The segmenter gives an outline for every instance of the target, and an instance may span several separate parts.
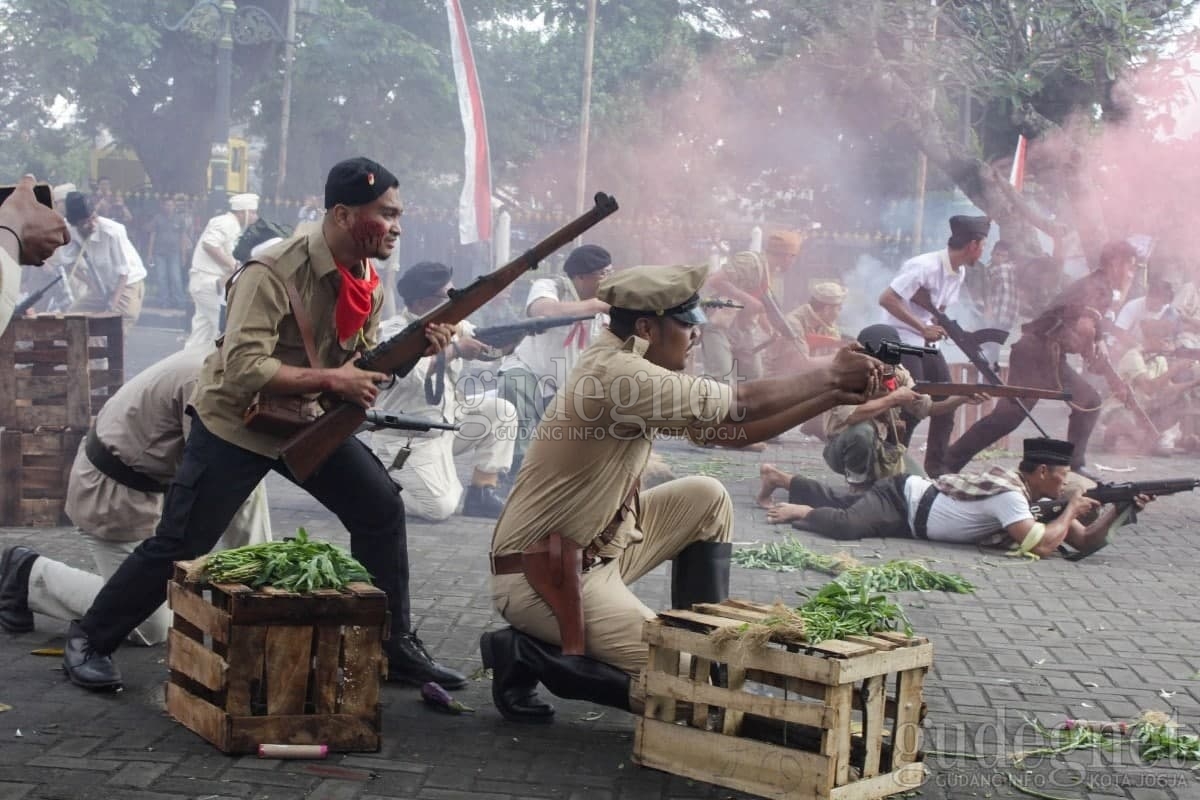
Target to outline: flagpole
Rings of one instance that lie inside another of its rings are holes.
[[[592,89],[592,81],[597,4],[596,0],[588,0],[584,58],[581,121],[577,176],[576,213],[582,214],[585,206],[586,194],[587,166],[590,128],[590,104]]]

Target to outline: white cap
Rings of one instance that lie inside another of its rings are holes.
[[[72,183],[66,183],[57,185],[52,188],[52,201],[57,203],[65,201],[67,194],[77,191],[76,185]]]
[[[231,211],[257,211],[259,203],[259,196],[252,193],[234,194],[229,201]]]

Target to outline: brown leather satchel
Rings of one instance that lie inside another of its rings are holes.
[[[283,395],[260,391],[254,397],[244,413],[244,424],[252,431],[280,437],[289,437],[316,420],[322,413],[322,409],[315,399],[300,395]],[[296,287],[290,282],[286,282],[292,312],[297,322],[304,344],[309,367],[319,367],[319,361],[314,344],[311,322]],[[270,268],[271,263],[263,261]]]

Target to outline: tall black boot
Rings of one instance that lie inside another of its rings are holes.
[[[684,548],[672,562],[671,579],[671,609],[690,609],[694,603],[718,603],[728,598],[732,542],[695,542]]]
[[[560,648],[510,628],[493,634],[486,634],[481,644],[485,657],[485,665],[494,669],[493,698],[503,716],[513,721],[546,721],[548,714],[532,710],[544,705],[537,699],[528,681],[538,680],[553,694],[561,698],[584,700],[626,711],[630,710],[629,694],[631,682],[629,674],[615,667],[587,656],[563,655]],[[518,699],[523,701],[520,705],[513,702]]]

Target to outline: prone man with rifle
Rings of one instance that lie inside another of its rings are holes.
[[[990,221],[987,217],[955,216],[948,221],[951,232],[946,248],[916,256],[905,262],[900,271],[880,296],[879,303],[888,313],[887,323],[896,328],[904,344],[936,346],[948,336],[945,309],[957,301],[968,269],[975,268],[982,256],[984,243],[990,230]],[[954,425],[953,415],[931,416],[926,446],[925,471],[933,477],[952,470],[944,461]],[[940,352],[922,358],[909,354],[902,356],[902,363],[917,383],[948,383],[951,377],[944,355]],[[907,446],[920,419],[904,414],[906,425],[903,441]]]
[[[326,216],[310,231],[291,237],[245,267],[229,298],[229,317],[220,352],[206,358],[199,386],[192,399],[193,423],[159,526],[122,564],[67,638],[63,664],[72,682],[89,689],[110,689],[122,681],[111,656],[131,630],[163,602],[174,561],[193,559],[209,551],[242,501],[272,469],[297,482],[339,518],[349,532],[352,552],[387,596],[391,628],[385,646],[389,680],[416,685],[433,680],[448,688],[465,686],[465,676],[434,661],[412,630],[404,504],[398,490],[380,461],[353,434],[366,419],[366,411],[391,375],[447,347],[455,325],[552,250],[569,241],[603,216],[594,211],[494,274],[481,278],[392,341],[375,346],[383,292],[371,260],[388,257],[399,239],[402,208],[396,178],[379,163],[360,157],[339,162],[330,170],[325,187]],[[308,398],[329,397],[329,409],[315,422],[305,423]],[[293,461],[284,452],[296,437],[287,433],[289,421],[302,435]]]

